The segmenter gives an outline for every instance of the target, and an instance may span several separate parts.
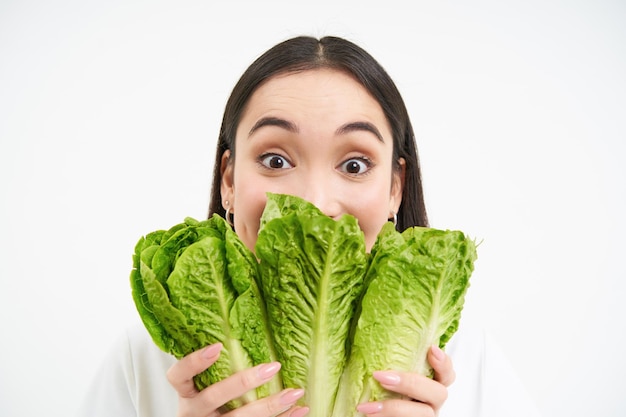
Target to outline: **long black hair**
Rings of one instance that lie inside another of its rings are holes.
[[[246,104],[254,92],[264,81],[279,74],[323,68],[336,69],[352,75],[379,103],[391,127],[393,138],[393,168],[400,170],[399,159],[405,158],[405,178],[401,204],[397,216],[397,228],[401,231],[412,226],[427,226],[428,222],[423,195],[420,167],[413,129],[403,100],[395,84],[381,65],[367,52],[355,44],[342,38],[329,36],[318,39],[306,36],[300,36],[279,43],[264,53],[251,64],[243,74],[235,86],[226,104],[216,150],[213,180],[209,208],[209,216],[215,213],[224,216],[225,212],[221,199],[221,160],[224,152],[229,149],[234,162],[236,152],[235,145],[236,131]]]

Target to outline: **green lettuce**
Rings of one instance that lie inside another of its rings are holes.
[[[190,218],[166,231],[156,231],[139,240],[136,246],[131,280],[132,294],[140,316],[156,345],[163,350],[179,358],[213,343],[221,342],[224,347],[218,361],[206,371],[195,377],[195,384],[199,390],[234,373],[258,364],[276,360],[264,305],[256,278],[258,265],[255,257],[241,242],[226,222],[218,215],[208,220],[200,222]],[[279,377],[269,383],[228,404],[226,408],[234,408],[280,390],[283,386]]]
[[[457,330],[476,255],[475,243],[461,232],[415,227],[399,233],[390,222],[382,228],[370,253],[366,252],[363,234],[355,217],[346,215],[337,220],[331,219],[311,204],[297,197],[269,193],[254,253],[243,244],[229,225],[219,216],[200,222],[190,218],[166,231],[156,231],[140,239],[135,248],[131,278],[134,300],[141,318],[157,346],[179,358],[212,343],[220,342],[225,346],[218,361],[194,380],[200,389],[256,364],[278,360],[283,364],[279,375],[267,384],[228,404],[230,409],[280,391],[283,387],[305,388],[305,396],[299,403],[309,405],[311,417],[344,417],[356,415],[356,404],[399,396],[383,389],[372,377],[372,371],[390,369],[433,375],[426,358],[430,345],[436,344],[443,348]]]
[[[282,198],[269,198],[256,245],[256,253],[260,260],[261,279],[278,358],[283,364],[282,376],[286,387],[307,387],[302,403],[312,405],[309,417],[326,417],[331,415],[340,376],[347,359],[347,340],[350,328],[350,323],[363,287],[363,281],[367,258],[363,234],[354,216],[344,216],[336,221],[324,215],[316,208],[296,198],[287,196]]]
[[[359,403],[401,397],[384,389],[371,377],[374,371],[387,369],[416,372],[422,375],[432,376],[432,370],[427,360],[428,351],[433,344],[443,348],[458,328],[462,307],[476,255],[474,242],[458,231],[446,231],[429,228],[413,227],[400,234],[389,223],[382,230],[372,251],[372,257],[367,279],[368,285],[360,305],[360,314],[355,321],[350,358],[343,374],[333,415],[342,417],[359,414],[354,410]]]

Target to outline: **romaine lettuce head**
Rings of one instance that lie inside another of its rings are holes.
[[[384,400],[398,395],[382,388],[372,375],[375,370],[393,370],[417,372],[423,375],[432,376],[432,370],[427,361],[427,354],[431,344],[443,347],[457,329],[476,254],[475,242],[459,231],[448,231],[419,227],[410,228],[401,235],[388,225],[383,228],[373,249],[371,262],[366,280],[369,284],[362,299],[360,314],[356,320],[349,361],[343,374],[333,415],[339,417],[358,415],[354,409],[360,402]]]
[[[285,387],[305,387],[305,396],[301,402],[310,406],[309,417],[330,417],[341,373],[347,359],[346,345],[349,333],[351,319],[362,290],[367,258],[363,234],[353,216],[344,216],[336,221],[320,212],[315,206],[293,197],[269,194],[268,199],[268,209],[265,213],[255,249],[260,262],[261,279],[278,358],[283,364],[281,370]],[[283,209],[293,205],[294,200],[297,210]]]
[[[131,282],[135,304],[146,327],[156,344],[163,350],[179,358],[213,343],[221,342],[224,347],[218,361],[206,371],[195,378],[196,386],[200,389],[242,370],[258,364],[275,360],[267,323],[265,309],[255,277],[258,265],[254,256],[239,240],[230,227],[221,217],[215,216],[208,220],[200,222],[189,218],[167,231],[158,231],[141,238],[136,247]],[[233,408],[279,390],[282,386],[278,378],[272,385],[263,386],[228,404],[228,408]]]

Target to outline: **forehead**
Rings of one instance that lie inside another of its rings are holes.
[[[365,119],[377,124],[381,129],[389,130],[387,120],[379,103],[354,77],[342,71],[324,68],[276,75],[272,77],[259,86],[250,98],[242,115],[242,121],[265,116],[269,113],[286,113],[293,117],[316,118],[320,121],[331,121],[335,118],[337,123],[346,119]]]
[[[369,95],[367,91],[355,77],[345,71],[329,68],[318,68],[306,70],[281,73],[272,76],[259,85],[253,95],[263,95],[273,91],[279,91],[285,89],[289,89],[306,90],[312,87],[325,89],[330,88],[340,88],[344,93],[351,89],[356,95],[360,93]]]

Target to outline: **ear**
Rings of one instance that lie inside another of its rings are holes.
[[[226,209],[233,206],[234,202],[234,161],[230,158],[231,154],[231,150],[227,150],[222,154],[220,168],[221,177],[220,190],[222,202],[222,206]],[[225,204],[227,200],[229,203]]]
[[[398,163],[399,169],[393,171],[392,178],[391,190],[389,204],[390,213],[398,213],[402,200],[405,181],[406,166],[406,162],[403,158],[399,158]]]

